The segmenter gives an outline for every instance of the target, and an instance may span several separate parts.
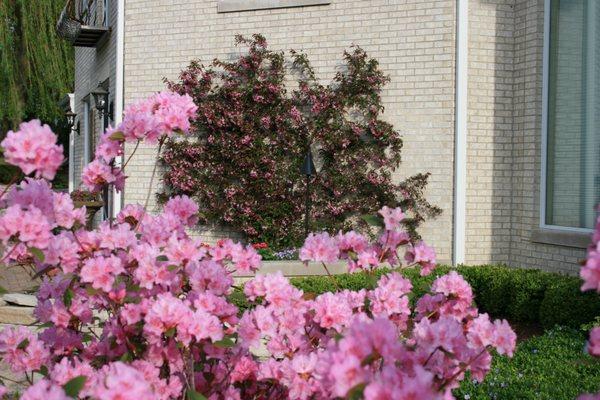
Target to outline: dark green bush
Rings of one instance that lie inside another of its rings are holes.
[[[496,317],[508,318],[516,322],[539,322],[539,310],[549,283],[554,279],[573,279],[571,278],[536,270],[526,269],[516,269],[499,266],[480,266],[478,267],[460,267],[459,271],[471,285],[475,294],[477,304],[480,309]]]
[[[565,325],[573,327],[578,327],[583,324],[593,321],[595,317],[600,315],[600,298],[596,292],[588,292],[584,293],[580,292],[581,282],[579,279],[572,277],[562,277],[554,280],[548,285],[545,295],[540,307],[540,322],[544,327],[548,327],[556,325]]]
[[[475,300],[480,310],[498,317],[507,317],[508,303],[510,299],[510,275],[511,271],[506,268],[496,267],[475,267],[469,268],[463,267],[458,270],[471,285],[475,296]]]
[[[369,289],[373,288],[376,284],[379,277],[383,274],[390,271],[382,269],[377,271],[372,275],[361,273],[337,275],[332,277],[326,276],[315,276],[299,278],[294,278],[290,281],[293,285],[307,293],[320,294],[329,291],[336,291],[336,284],[341,289],[347,289],[357,291],[364,288]]]

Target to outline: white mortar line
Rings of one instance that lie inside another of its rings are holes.
[[[454,169],[454,199],[453,264],[456,265],[465,263],[466,210],[466,184],[467,150],[468,72],[468,10],[469,4],[468,0],[457,0],[456,22],[457,26],[456,37],[456,65],[455,98],[455,136]]]

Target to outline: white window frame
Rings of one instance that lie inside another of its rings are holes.
[[[578,233],[591,233],[594,229],[584,228],[570,227],[546,224],[547,177],[548,135],[548,120],[549,112],[548,108],[549,92],[550,39],[551,19],[551,0],[545,0],[544,9],[543,56],[543,75],[542,98],[542,135],[541,174],[540,197],[540,223],[539,228],[543,230],[551,230]]]

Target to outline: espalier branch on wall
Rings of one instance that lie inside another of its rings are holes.
[[[305,182],[300,168],[309,148],[315,155],[318,172],[310,178],[311,230],[326,230],[333,232],[356,225],[359,216],[374,213],[383,205],[399,205],[411,215],[407,222],[412,232],[425,218],[437,215],[441,211],[427,202],[423,196],[428,174],[416,175],[398,184],[392,182],[392,172],[399,167],[402,142],[399,132],[381,118],[384,108],[379,94],[389,79],[379,67],[377,60],[369,57],[360,47],[354,47],[343,53],[344,66],[327,85],[318,82],[306,54],[291,51],[289,64],[283,53],[270,50],[263,35],[255,35],[251,38],[238,36],[235,43],[247,46],[249,51],[232,62],[216,60],[209,66],[194,62],[180,74],[180,82],[169,82],[169,87],[178,93],[191,95],[199,108],[195,126],[195,141],[169,140],[161,159],[168,167],[164,175],[166,190],[162,195],[185,194],[196,197],[205,222],[226,224],[241,230],[251,241],[264,241],[275,246],[297,245],[304,233],[303,216],[305,209]],[[289,89],[284,81],[292,76],[296,79],[294,89]]]

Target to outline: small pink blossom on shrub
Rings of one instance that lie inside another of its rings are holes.
[[[140,140],[144,140],[150,143],[156,143],[163,135],[171,136],[176,132],[188,133],[190,129],[190,119],[195,118],[197,107],[189,95],[181,95],[170,92],[160,92],[146,99],[125,107],[123,121],[116,129],[117,132],[122,132],[126,141],[134,142]]]
[[[44,214],[38,208],[33,206],[26,210],[17,205],[14,205],[7,208],[2,216],[0,216],[0,239],[5,245],[12,239],[17,239],[22,243],[28,246],[43,249],[47,248],[50,242],[52,226]]]
[[[121,171],[107,164],[103,161],[96,159],[87,165],[84,169],[82,176],[82,181],[86,188],[92,192],[99,192],[105,185],[112,184],[119,190],[123,189],[125,177],[122,175]]]
[[[587,349],[590,354],[596,357],[600,357],[600,327],[594,327],[590,332],[589,336],[589,340]]]
[[[596,221],[595,229],[592,236],[592,243],[588,246],[587,258],[584,265],[580,271],[580,276],[583,280],[582,291],[593,290],[600,293],[600,215]],[[587,345],[587,350],[593,357],[600,357],[600,327],[597,326],[592,328],[589,334],[589,339]],[[595,394],[587,394],[579,396],[577,400],[595,400],[600,399],[600,393]]]
[[[188,226],[192,226],[196,224],[198,220],[198,205],[191,199],[187,196],[177,196],[172,198],[165,204],[164,209],[164,214],[169,214],[180,220],[183,225]]]
[[[36,177],[41,177],[52,180],[64,159],[62,146],[56,144],[56,137],[48,125],[42,125],[39,120],[32,120],[32,121],[21,123],[18,131],[9,131],[4,139],[0,144],[4,150],[3,154],[6,161],[21,168],[24,174],[28,175],[34,172]]]
[[[505,354],[512,357],[516,344],[516,335],[506,320],[496,320],[494,323],[494,328],[493,345],[496,349],[499,354]]]
[[[21,400],[69,400],[72,398],[68,397],[62,387],[54,384],[46,379],[41,379],[41,380],[29,387],[22,395]]]
[[[410,245],[406,253],[405,258],[407,262],[412,263],[418,263],[421,267],[421,276],[429,275],[435,266],[436,262],[436,257],[435,250],[421,241],[415,245]]]
[[[98,146],[96,147],[95,156],[100,159],[106,163],[109,163],[118,156],[123,155],[123,142],[118,140],[114,140],[114,134],[118,132],[116,128],[109,127],[106,131],[101,137]]]
[[[339,248],[334,238],[333,238],[326,232],[316,234],[312,233],[307,237],[305,242],[299,253],[300,260],[304,261],[327,262],[334,262],[338,260],[339,256]]]
[[[405,219],[405,215],[401,209],[402,208],[398,208],[392,209],[386,206],[384,206],[378,213],[383,216],[385,227],[386,229],[392,231],[401,229],[400,223]]]
[[[0,333],[0,352],[6,362],[14,373],[24,373],[38,370],[49,361],[50,355],[45,345],[25,326],[19,326],[17,327],[7,328]]]

